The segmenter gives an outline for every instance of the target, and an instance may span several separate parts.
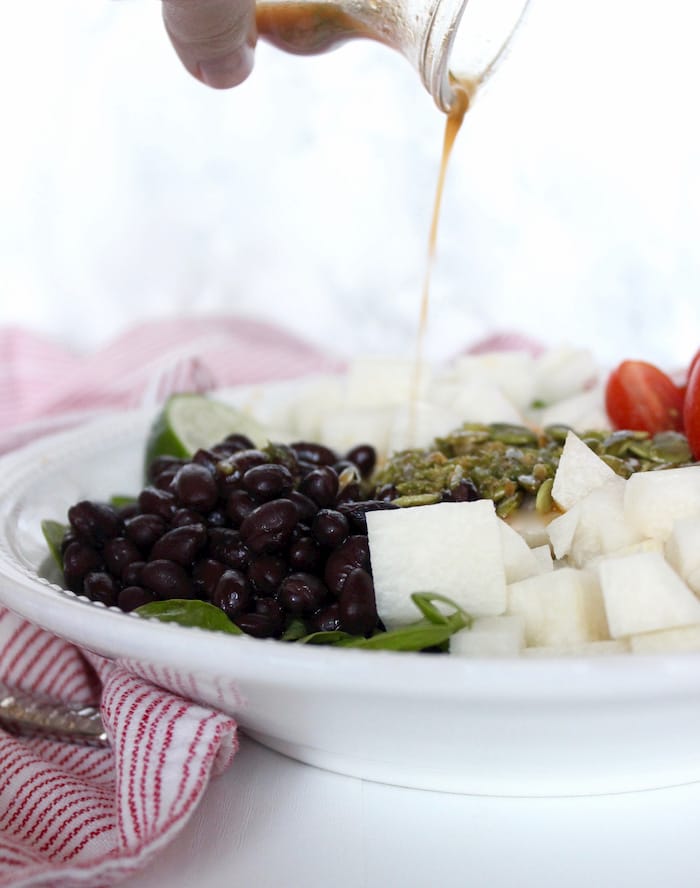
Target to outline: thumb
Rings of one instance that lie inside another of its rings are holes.
[[[163,16],[166,29],[179,58],[190,73],[213,88],[227,88],[240,84],[252,70],[256,37],[255,20],[255,6],[253,0],[163,0]]]

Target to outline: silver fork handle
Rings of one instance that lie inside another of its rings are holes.
[[[20,693],[0,684],[0,726],[11,733],[22,736],[35,736],[83,745],[98,747],[108,747],[109,742],[97,707],[80,704],[58,704]]]

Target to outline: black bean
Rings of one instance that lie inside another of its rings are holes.
[[[196,562],[192,571],[192,575],[196,590],[198,594],[207,599],[211,600],[216,584],[227,568],[223,563],[212,558],[203,558]]]
[[[351,530],[355,533],[366,534],[367,530],[366,514],[371,511],[386,510],[390,510],[400,508],[393,503],[377,499],[337,505],[338,511],[345,515],[349,522]]]
[[[139,507],[137,501],[128,502],[122,505],[117,508],[117,513],[121,524],[138,514],[139,514]]]
[[[336,548],[349,536],[349,524],[347,518],[339,511],[331,509],[323,509],[318,512],[313,521],[311,527],[312,536],[321,545],[330,548]]]
[[[311,613],[317,610],[327,597],[327,589],[320,578],[310,573],[299,572],[291,574],[284,579],[279,588],[278,600],[290,614],[297,615],[305,613]]]
[[[250,584],[241,571],[230,569],[222,573],[216,585],[211,598],[213,604],[219,607],[230,617],[234,617],[249,609],[253,596]]]
[[[106,543],[103,551],[106,566],[110,572],[114,577],[121,578],[124,570],[127,566],[133,562],[138,562],[142,560],[142,556],[140,551],[134,543],[125,537],[116,537]]]
[[[242,479],[242,487],[259,503],[286,496],[293,490],[293,477],[290,471],[282,465],[272,464],[255,466],[246,471]]]
[[[296,571],[313,571],[318,568],[321,560],[321,550],[319,545],[314,539],[309,536],[302,536],[290,544],[287,554],[290,567]]]
[[[258,638],[263,638],[274,637],[277,633],[277,621],[264,614],[252,613],[246,613],[235,617],[233,621],[245,634]]]
[[[245,519],[240,528],[242,538],[251,551],[257,554],[277,552],[283,549],[289,542],[298,520],[298,512],[296,506],[288,499],[283,498],[270,501],[259,506]]]
[[[369,635],[376,627],[378,617],[373,582],[370,574],[361,568],[356,568],[349,573],[341,591],[339,602],[340,610],[340,629],[355,635]]]
[[[211,510],[216,505],[218,498],[218,490],[214,475],[204,466],[191,463],[182,467],[178,472],[173,482],[173,488],[180,505],[205,513]]]
[[[229,528],[210,528],[208,532],[209,546],[209,553],[211,557],[225,564],[226,566],[245,571],[250,561],[250,554],[248,548],[242,540],[240,532]]]
[[[304,478],[311,472],[318,468],[316,464],[308,462],[303,460],[298,460],[298,476],[300,480]]]
[[[368,478],[372,473],[376,465],[377,456],[375,448],[367,444],[361,444],[352,448],[346,455],[346,459],[355,464],[363,478]]]
[[[185,567],[192,565],[198,553],[202,550],[208,539],[207,531],[204,525],[200,523],[178,527],[164,534],[154,545],[150,554],[150,560],[164,559],[175,562]]]
[[[337,596],[341,594],[343,587],[350,572],[356,568],[369,569],[369,544],[366,536],[358,535],[352,535],[342,545],[331,553],[326,563],[324,574],[324,579],[329,591]]]
[[[163,455],[155,458],[149,465],[147,469],[147,478],[149,482],[153,483],[158,476],[163,472],[172,470],[176,471],[186,462],[183,459],[172,456]]]
[[[387,502],[391,502],[399,497],[399,493],[396,487],[392,484],[385,484],[376,490],[375,495],[375,499]]]
[[[137,585],[130,585],[123,588],[117,595],[117,604],[119,608],[126,612],[130,612],[143,605],[151,603],[155,600],[155,595],[151,592]]]
[[[143,513],[155,515],[169,522],[176,509],[176,499],[173,493],[169,491],[161,490],[153,486],[149,486],[142,490],[138,498],[139,507]]]
[[[121,578],[124,586],[141,586],[141,572],[145,563],[146,562],[141,561],[130,562],[124,569]]]
[[[65,550],[63,554],[63,562],[64,578],[68,589],[78,593],[83,591],[84,579],[87,574],[100,569],[103,565],[102,555],[94,548],[78,541],[72,541]]]
[[[141,570],[141,581],[143,586],[154,593],[156,597],[163,600],[170,599],[186,599],[193,598],[195,594],[194,585],[189,575],[181,565],[169,560],[160,559],[146,563]]]
[[[242,450],[234,454],[225,461],[228,465],[227,474],[233,473],[241,477],[251,468],[269,463],[269,458],[266,454],[259,450],[251,447],[250,449]]]
[[[248,569],[247,576],[256,592],[264,596],[271,596],[276,592],[288,572],[287,561],[275,555],[262,555],[254,560]]]
[[[216,508],[209,512],[206,519],[207,525],[215,527],[223,527],[227,525],[228,521],[226,514],[222,509]]]
[[[340,627],[340,607],[338,601],[331,604],[320,609],[313,614],[309,621],[309,629],[313,632],[324,632],[337,631]]]
[[[321,466],[312,471],[301,480],[299,488],[300,492],[309,497],[321,508],[333,506],[338,492],[338,476],[330,466]]]
[[[313,518],[318,511],[318,507],[315,502],[308,497],[298,491],[292,491],[287,498],[292,501],[295,505],[299,514],[299,521],[306,523],[310,523]]]
[[[172,466],[160,472],[151,482],[154,487],[162,490],[171,491],[173,482],[176,475],[179,470],[178,466]]]
[[[221,457],[211,450],[200,448],[193,456],[191,462],[207,469],[213,475],[216,469],[216,467],[221,458]]]
[[[160,516],[153,514],[142,514],[129,519],[125,522],[124,529],[125,536],[137,546],[143,553],[147,553],[153,545],[167,530],[167,525],[165,520]]]
[[[216,455],[217,460],[226,459],[235,453],[247,448],[233,444],[229,444],[222,442],[210,448],[211,452]]]
[[[443,492],[442,496],[442,500],[446,502],[471,502],[480,499],[478,490],[475,484],[468,477],[460,481],[456,486]]]
[[[64,534],[61,541],[60,548],[61,554],[65,553],[67,547],[78,540],[74,532],[69,528]]]
[[[227,447],[234,447],[237,451],[254,449],[254,443],[245,435],[237,433],[232,434],[227,436],[221,444]]]
[[[279,602],[274,599],[265,597],[256,599],[254,607],[256,614],[265,617],[270,621],[271,627],[271,634],[279,637],[286,621],[286,616],[282,607]]]
[[[120,521],[116,509],[109,504],[84,500],[68,509],[68,518],[71,526],[77,538],[86,544],[99,547],[105,542],[118,534],[120,527]]]
[[[348,484],[343,487],[336,499],[336,505],[338,506],[342,504],[353,503],[357,501],[361,498],[361,489],[359,483],[353,483]]]
[[[99,572],[95,571],[87,574],[84,580],[84,592],[91,600],[101,602],[107,606],[116,606],[117,600],[118,586],[114,578],[105,572]]]
[[[186,508],[180,508],[175,511],[170,522],[170,529],[174,529],[179,527],[201,523],[204,521],[202,514],[192,509]]]
[[[227,516],[237,529],[255,508],[257,504],[249,493],[241,489],[234,489],[229,494],[226,501],[225,511]]]
[[[331,466],[338,461],[338,456],[334,451],[323,445],[316,443],[303,441],[299,441],[290,445],[300,461],[308,463],[317,466]]]

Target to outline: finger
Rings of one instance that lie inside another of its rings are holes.
[[[215,88],[227,88],[240,84],[252,70],[256,37],[255,20],[255,7],[252,0],[163,0],[163,16],[166,28],[177,54],[188,71],[206,84]]]

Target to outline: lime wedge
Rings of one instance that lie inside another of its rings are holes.
[[[243,434],[250,438],[256,446],[263,446],[267,441],[266,429],[248,414],[230,405],[195,394],[177,394],[170,397],[152,424],[147,441],[145,461],[147,467],[155,457],[167,455],[182,458],[190,458],[199,448],[208,448],[220,442],[227,436],[234,433]]]

